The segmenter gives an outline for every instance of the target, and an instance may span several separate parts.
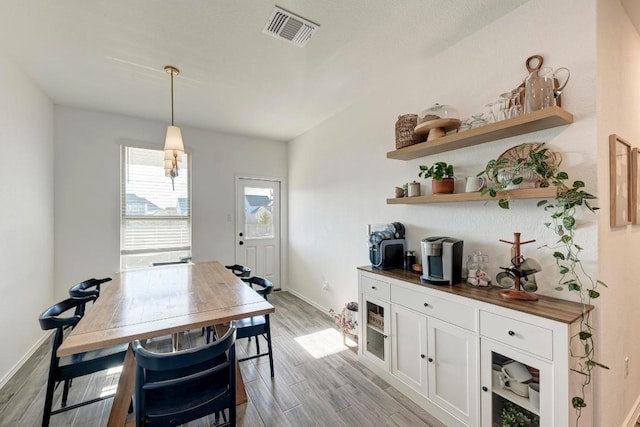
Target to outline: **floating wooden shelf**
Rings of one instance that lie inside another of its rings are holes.
[[[551,107],[541,110],[462,132],[448,135],[429,141],[409,146],[387,153],[388,159],[410,160],[434,154],[458,149],[519,135],[569,124],[573,122],[573,115],[559,107]]]
[[[478,191],[473,193],[466,193],[444,194],[429,195],[412,197],[394,198],[387,199],[387,204],[414,204],[437,203],[457,202],[478,201],[488,201],[493,199],[489,194],[483,195]],[[552,198],[557,195],[557,189],[554,187],[548,187],[546,188],[518,189],[503,192],[499,192],[494,200],[499,200],[500,198],[521,199],[535,199]]]

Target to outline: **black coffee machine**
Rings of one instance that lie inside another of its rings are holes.
[[[463,241],[458,239],[447,237],[429,237],[421,241],[423,273],[420,280],[424,283],[438,285],[452,285],[461,283],[463,245]]]
[[[386,224],[382,230],[369,232],[369,257],[372,267],[383,270],[394,269],[402,269],[404,266],[404,255],[406,251],[405,229],[402,223],[396,222],[390,224]]]

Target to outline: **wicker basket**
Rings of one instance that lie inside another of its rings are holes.
[[[396,149],[398,149],[412,145],[426,140],[427,135],[415,135],[414,130],[417,124],[418,116],[417,114],[407,114],[399,116],[395,125],[396,145]]]
[[[368,311],[368,324],[372,326],[376,327],[380,329],[384,329],[384,319],[382,315],[375,313],[371,311]]]

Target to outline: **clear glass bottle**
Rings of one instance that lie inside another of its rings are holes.
[[[489,259],[488,255],[479,252],[468,256],[467,267],[467,283],[470,285],[480,287],[491,287],[491,279],[487,271],[489,263]]]

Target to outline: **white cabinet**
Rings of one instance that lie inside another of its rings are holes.
[[[447,286],[430,286],[422,284],[417,275],[402,271],[380,271],[362,266],[359,270],[360,326],[362,339],[359,345],[359,360],[399,390],[448,426],[489,427],[501,426],[506,412],[521,412],[531,419],[534,426],[565,427],[575,424],[575,414],[571,406],[571,397],[577,393],[582,379],[571,371],[570,337],[577,333],[583,308],[580,304],[543,296],[535,304],[501,299],[497,289],[479,289],[463,285]],[[534,380],[530,399],[529,385],[513,384],[500,379],[502,366],[512,361],[528,371]],[[583,409],[581,425],[589,425],[592,416],[589,407]],[[592,402],[591,391],[587,389],[586,399]]]

